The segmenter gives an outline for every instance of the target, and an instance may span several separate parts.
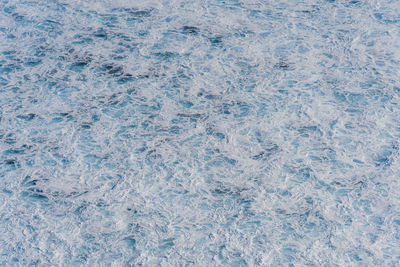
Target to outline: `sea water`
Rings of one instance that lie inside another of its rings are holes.
[[[1,0],[0,6],[0,266],[399,266],[400,256],[400,5],[399,0],[158,0],[131,1],[79,0]]]

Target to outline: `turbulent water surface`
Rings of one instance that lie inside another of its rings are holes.
[[[100,1],[54,0],[45,1],[1,0],[0,6],[0,265],[9,266],[398,266],[400,259],[400,2],[396,0],[189,0]]]

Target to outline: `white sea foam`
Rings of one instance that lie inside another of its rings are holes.
[[[0,3],[0,261],[3,266],[187,266],[315,266],[396,266],[400,259],[399,137],[400,59],[400,6],[397,1],[318,0],[290,1],[58,1],[6,1]]]

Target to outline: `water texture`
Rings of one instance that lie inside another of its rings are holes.
[[[0,5],[0,266],[400,266],[400,2],[396,0],[240,0],[78,1],[1,0]]]

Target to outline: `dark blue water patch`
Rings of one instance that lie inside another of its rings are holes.
[[[209,37],[209,40],[212,46],[218,47],[222,47],[223,43],[223,37],[221,36],[215,36],[213,37]]]
[[[134,8],[115,8],[111,10],[114,12],[119,12],[123,14],[127,17],[128,20],[135,20],[135,21],[151,17],[152,15],[156,10],[154,9],[148,9],[142,10]]]
[[[100,73],[104,75],[109,75],[115,78],[117,83],[117,84],[122,85],[126,84],[135,80],[135,78],[132,74],[125,71],[123,67],[123,66],[115,64],[106,63],[105,65],[104,63],[100,69]]]
[[[181,29],[182,33],[185,34],[194,35],[198,35],[200,31],[200,29],[194,26],[183,26]]]
[[[158,52],[154,53],[154,56],[158,59],[165,61],[168,61],[173,59],[179,56],[179,54],[172,52],[167,51],[165,52]]]
[[[222,140],[225,139],[226,136],[223,133],[219,132],[212,127],[207,127],[206,130],[206,134],[212,136],[213,136],[218,139]]]
[[[247,262],[245,262],[247,261],[243,259],[239,259],[234,261],[230,264],[230,266],[235,267],[244,267],[249,266]]]
[[[35,48],[35,51],[34,56],[40,58],[42,58],[52,53],[55,53],[55,50],[50,47],[49,47],[46,45],[39,45],[39,46]]]
[[[17,167],[18,163],[18,161],[14,159],[6,159],[5,161],[4,159],[4,164],[10,166],[14,167],[15,168]]]
[[[80,126],[82,129],[90,129],[91,128],[91,124],[89,123],[85,123]]]
[[[49,197],[43,191],[43,190],[36,188],[29,188],[25,191],[21,192],[21,195],[22,197],[30,202],[35,202],[46,203],[49,201]]]
[[[192,120],[197,120],[206,116],[205,114],[197,113],[178,113],[177,116],[181,118],[188,118]]]
[[[70,65],[69,69],[76,72],[82,72],[89,63],[85,61],[80,61],[76,62]]]
[[[245,188],[235,187],[231,185],[225,184],[222,182],[219,182],[219,181],[215,183],[215,188],[210,191],[214,196],[219,197],[225,198],[229,196],[238,201],[239,204],[243,204],[242,200],[241,195],[247,191],[247,189]]]
[[[19,64],[9,63],[11,64],[1,64],[0,67],[0,74],[8,74],[12,72],[21,70],[23,69],[21,65]]]
[[[373,224],[380,226],[384,224],[384,218],[383,218],[379,216],[371,216],[369,221]]]
[[[294,66],[290,63],[285,61],[281,61],[277,63],[274,66],[275,68],[286,71],[287,70],[293,70],[294,68]]]
[[[255,32],[251,31],[253,30],[246,29],[244,29],[237,32],[234,32],[233,35],[234,37],[239,38],[247,38],[251,37],[255,35]]]
[[[303,168],[298,171],[298,175],[300,175],[301,179],[305,181],[306,181],[312,177],[312,173],[313,173],[312,169],[308,167],[304,168]]]
[[[120,24],[119,17],[115,15],[112,15],[108,14],[106,15],[102,15],[101,18],[101,23],[104,27],[109,28],[118,28],[119,24]]]
[[[162,250],[171,249],[175,244],[175,238],[169,238],[162,240],[159,244],[158,248]]]
[[[8,51],[3,51],[2,53],[4,56],[2,60],[0,60],[0,66],[4,66],[8,64],[5,64],[10,61],[16,62],[20,62],[21,61],[18,57],[20,56],[15,52],[17,51],[11,50],[6,50]]]
[[[132,237],[127,237],[123,239],[126,243],[129,248],[133,251],[136,250],[136,239]]]
[[[30,113],[26,115],[17,115],[17,118],[25,121],[30,121],[34,119],[36,116],[37,118],[37,115],[32,113]]]
[[[16,6],[14,5],[10,6],[8,6],[4,7],[3,11],[8,14],[12,14],[16,8]]]
[[[9,172],[12,172],[17,170],[21,168],[21,162],[16,158],[10,158],[0,161],[0,171],[2,171],[0,174],[1,175],[3,175]]]
[[[97,165],[101,163],[101,161],[102,161],[108,157],[102,157],[95,154],[88,154],[83,157],[83,161],[88,164],[92,164]]]
[[[39,181],[38,179],[33,178],[29,175],[27,175],[22,182],[21,181],[22,186],[26,187],[30,187],[37,186],[37,185]]]
[[[278,145],[274,144],[273,146],[265,149],[261,152],[253,156],[251,156],[251,159],[256,160],[264,160],[268,159],[272,156],[279,152],[280,150]]]
[[[61,27],[62,29],[62,25],[60,22],[53,20],[48,19],[46,20],[45,20],[36,25],[36,29],[37,28],[46,32],[50,34],[53,33],[62,34]]]
[[[361,7],[361,6],[364,2],[360,0],[351,0],[347,2],[346,0],[345,5],[347,7],[352,7],[350,8],[357,7]]]
[[[237,164],[237,160],[224,156],[218,155],[220,156],[216,156],[210,157],[211,156],[206,156],[204,160],[208,161],[205,166],[205,169],[208,171],[214,168],[222,167],[229,168],[234,166]]]
[[[104,28],[100,28],[92,34],[94,35],[92,36],[103,39],[107,39],[107,35],[108,37],[106,30],[102,29]]]
[[[245,117],[251,114],[253,108],[255,108],[252,105],[245,102],[237,101],[238,102],[223,103],[221,107],[219,109],[222,114],[226,114],[228,115],[233,113],[233,116],[236,118],[240,118]]]
[[[391,18],[387,17],[384,13],[376,12],[375,14],[374,12],[374,17],[379,21],[382,23],[387,24],[396,24],[400,23],[400,16],[399,16],[396,18]]]
[[[15,144],[17,140],[17,138],[15,134],[16,133],[8,133],[3,136],[1,136],[3,140],[4,137],[4,142],[7,144]]]
[[[73,45],[79,45],[77,44],[85,45],[90,44],[94,42],[93,38],[90,37],[84,34],[75,34],[73,38],[75,41],[72,42]]]
[[[336,159],[336,152],[333,148],[327,147],[319,147],[321,148],[317,148],[313,149],[313,151],[309,156],[310,159],[321,162],[330,163],[335,161]]]
[[[218,257],[221,262],[224,266],[229,266],[242,267],[249,266],[246,261],[242,257],[241,253],[235,249],[229,248],[229,250],[225,244],[219,246],[218,251]]]
[[[171,126],[173,127],[169,127],[167,131],[168,133],[176,135],[181,133],[183,131],[181,127],[175,126]]]
[[[346,102],[354,107],[359,106],[363,106],[367,103],[367,99],[365,95],[360,93],[354,93],[343,91],[345,92],[335,91],[333,94],[335,98],[341,102],[345,103]]]
[[[162,105],[159,103],[154,103],[150,104],[141,104],[136,106],[136,110],[142,114],[150,115],[155,113],[161,110]]]
[[[200,92],[196,95],[199,97],[203,97],[208,100],[217,100],[221,99],[221,96],[220,95],[210,94],[207,93],[207,94],[204,92]]]
[[[297,129],[297,130],[300,135],[300,136],[304,137],[308,137],[307,138],[313,135],[322,136],[322,132],[319,128],[318,126],[304,126]]]
[[[18,148],[8,149],[3,152],[3,155],[7,156],[12,155],[20,155],[25,153],[31,149],[33,148],[33,146],[23,145],[22,147]]]
[[[353,259],[355,259],[357,261],[362,261],[362,259],[358,254],[354,254],[352,255]]]
[[[150,166],[152,166],[157,163],[162,159],[162,155],[158,153],[157,152],[157,151],[153,149],[153,150],[148,151],[145,158],[145,163]]]
[[[284,258],[285,262],[293,262],[295,258],[297,253],[297,249],[289,247],[286,247],[280,250],[281,253]]]
[[[52,120],[52,122],[58,123],[59,122],[66,121],[70,121],[74,119],[73,115],[67,112],[63,112],[59,113],[56,113],[52,115],[55,116]]]
[[[123,72],[123,67],[118,65],[110,64],[105,64],[102,66],[102,70],[107,73],[114,76],[121,76]]]
[[[10,13],[13,19],[14,19],[16,23],[27,24],[32,21],[28,19],[23,15],[15,12],[16,13]]]
[[[180,104],[184,107],[186,108],[190,108],[194,106],[194,105],[191,101],[185,100],[180,100],[179,103]]]
[[[377,167],[380,166],[389,166],[391,165],[393,161],[395,156],[398,155],[399,151],[399,146],[396,144],[394,144],[390,146],[382,146],[380,151],[376,155],[374,160]]]

